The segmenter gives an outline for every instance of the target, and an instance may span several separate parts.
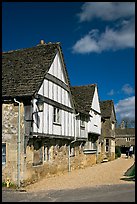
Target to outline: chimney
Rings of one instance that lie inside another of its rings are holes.
[[[45,44],[44,40],[41,40],[40,42],[41,46],[43,44]]]

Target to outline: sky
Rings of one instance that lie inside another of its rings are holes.
[[[101,101],[104,100],[113,100],[117,119],[118,122],[127,117],[133,121],[135,118],[135,2],[2,2],[2,50],[3,52],[36,46],[43,39],[45,43],[52,42],[60,42],[62,48],[67,69],[71,85],[75,86],[91,84],[97,84],[99,97]]]

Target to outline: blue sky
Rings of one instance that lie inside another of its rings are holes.
[[[135,118],[135,2],[63,2],[2,2],[2,50],[5,51],[20,49],[36,46],[42,38],[46,42],[61,42],[63,52],[70,80],[72,86],[78,85],[97,84],[99,93],[100,100],[113,100],[115,105],[116,115],[118,120],[124,117]]]

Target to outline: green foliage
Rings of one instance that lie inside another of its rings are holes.
[[[127,171],[125,174],[127,176],[135,177],[135,162]]]
[[[116,146],[115,149],[115,158],[121,157],[121,150],[119,146]]]
[[[2,182],[2,187],[6,187],[7,186],[6,182]]]
[[[16,188],[16,185],[14,183],[10,182],[9,187],[10,188]],[[5,181],[3,182],[2,183],[2,187],[7,187],[7,185]]]

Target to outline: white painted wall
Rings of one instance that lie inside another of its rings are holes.
[[[37,133],[52,134],[56,135],[69,136],[73,136],[74,138],[75,132],[75,128],[74,121],[75,123],[74,113],[73,113],[60,109],[60,125],[54,124],[53,121],[53,106],[48,104],[44,103],[44,111],[42,112],[37,113],[39,120],[39,126],[37,126],[38,121],[36,117],[34,115],[34,118],[33,131]],[[38,92],[38,94],[42,95],[59,103],[71,108],[73,108],[72,101],[70,94],[68,91],[56,84],[51,81],[44,79],[44,80]],[[57,54],[50,68],[48,73],[63,81],[66,85],[67,84],[67,80],[65,75],[65,71],[63,66],[61,62],[60,56],[61,55]],[[33,112],[38,110],[37,109],[35,102],[36,104],[36,99],[34,99],[33,102]]]
[[[99,100],[97,89],[97,87],[95,87],[95,91],[94,94],[91,108],[90,112],[91,118],[90,116],[90,121],[88,123],[88,132],[92,133],[101,134],[101,115],[99,114],[98,113],[101,113],[100,109]],[[96,111],[99,112],[97,113],[96,114]]]
[[[114,152],[115,154],[115,140],[111,140],[111,152]]]

